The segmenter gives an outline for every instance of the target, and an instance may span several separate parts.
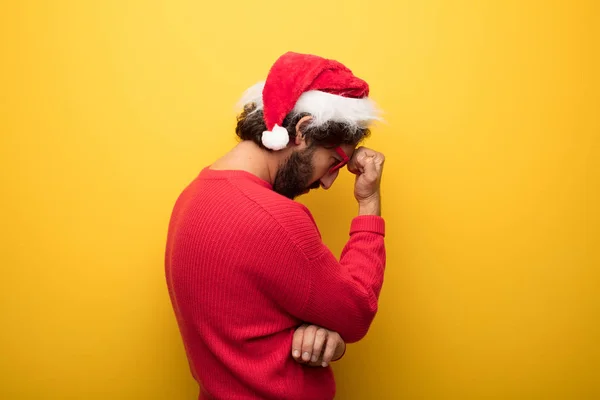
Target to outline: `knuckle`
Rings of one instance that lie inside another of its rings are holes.
[[[316,331],[316,336],[321,339],[325,338],[326,335],[327,337],[327,331],[325,329],[321,328]]]

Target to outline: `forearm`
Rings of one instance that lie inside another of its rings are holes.
[[[363,211],[371,213],[354,218],[351,224],[348,241],[339,259],[324,245],[312,219],[295,219],[296,231],[314,233],[302,235],[302,240],[287,240],[284,247],[273,254],[270,260],[276,270],[280,265],[286,265],[285,274],[265,274],[260,277],[262,285],[284,309],[301,321],[323,327],[340,334],[347,344],[360,340],[366,333],[376,313],[378,298],[383,279],[385,263],[385,247],[384,243],[385,225],[383,218],[377,215],[377,202],[362,203]],[[287,235],[285,231],[278,236]]]
[[[379,293],[382,285],[385,265],[385,252],[384,237],[385,223],[380,216],[357,216],[351,223],[350,238],[343,251],[339,262],[330,252],[312,262],[314,277],[311,281],[309,296],[301,319],[326,328],[339,333],[348,344],[361,339],[366,333],[376,313]]]

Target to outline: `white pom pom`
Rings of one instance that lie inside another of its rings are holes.
[[[271,131],[263,131],[262,138],[262,142],[264,146],[270,149],[275,150],[280,150],[286,147],[289,141],[289,135],[287,129],[284,128],[276,124]]]

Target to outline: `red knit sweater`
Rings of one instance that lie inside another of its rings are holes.
[[[323,243],[312,216],[305,207],[274,192],[270,184],[247,172],[204,169],[179,197],[175,205],[169,227],[166,254],[166,275],[169,292],[192,372],[201,387],[199,399],[239,399],[332,399],[336,393],[332,368],[310,367],[296,363],[291,355],[292,336],[296,328],[305,321],[338,332],[347,343],[358,341],[366,334],[376,313],[379,293],[383,282],[385,259],[383,218],[375,216],[359,216],[352,221],[349,240],[339,262]]]

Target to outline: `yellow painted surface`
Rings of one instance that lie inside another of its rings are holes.
[[[596,1],[314,1],[55,1],[4,1],[0,7],[0,95],[1,259],[0,399],[193,399],[197,392],[188,370],[164,283],[162,260],[168,219],[175,197],[200,169],[234,144],[234,105],[244,88],[263,78],[274,59],[287,50],[316,53],[342,61],[371,83],[372,95],[386,111],[387,124],[376,127],[368,144],[386,153],[384,214],[388,224],[389,263],[379,313],[366,340],[350,347],[344,360],[336,365],[340,399],[552,399],[600,399],[600,37],[600,8]],[[331,190],[303,199],[313,210],[326,242],[339,254],[356,208],[352,196],[352,177],[345,173]]]

